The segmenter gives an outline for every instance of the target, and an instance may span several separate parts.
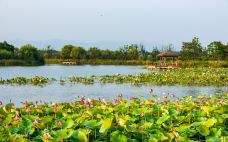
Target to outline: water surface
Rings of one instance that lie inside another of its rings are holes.
[[[29,67],[22,66],[18,66],[0,67],[0,77],[6,78],[10,78],[18,76],[29,77],[38,76],[42,76],[46,77],[59,79],[61,78],[65,78],[71,76],[77,76],[84,77],[94,75],[98,76],[103,75],[125,74],[136,74],[148,72],[149,71],[145,69],[141,69],[144,67],[142,66],[136,66],[116,65],[96,65],[98,66],[92,65],[73,65],[75,66],[69,65],[46,65],[44,66],[27,66]]]
[[[221,88],[210,86],[203,87],[193,86],[182,86],[178,85],[174,86],[156,86],[150,85],[134,86],[130,84],[105,84],[95,83],[91,85],[77,84],[71,84],[67,83],[64,85],[60,85],[58,81],[49,84],[42,87],[38,86],[26,85],[0,85],[0,100],[5,104],[11,101],[17,106],[20,106],[21,102],[28,101],[33,101],[42,100],[46,102],[69,102],[73,101],[79,97],[84,96],[96,99],[100,98],[108,100],[112,100],[117,97],[118,94],[123,94],[124,98],[128,98],[132,96],[137,97],[143,96],[148,99],[150,96],[149,92],[150,88],[153,88],[155,94],[157,94],[161,97],[169,93],[174,94],[178,97],[189,95],[195,96],[204,94],[213,95],[219,92],[228,92],[228,87],[219,87]],[[81,76],[102,75],[125,74],[137,74],[141,73],[150,72],[147,70],[142,68],[142,66],[121,66],[105,65],[93,66],[89,65],[77,66],[50,65],[49,65],[44,66],[26,67],[0,67],[0,77],[5,78],[11,78],[17,76],[33,77],[34,76],[43,76],[56,79],[65,78],[71,76]]]

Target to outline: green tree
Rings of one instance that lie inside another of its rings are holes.
[[[29,44],[22,46],[19,51],[20,53],[21,58],[26,59],[26,60],[29,59],[39,60],[39,54],[37,48],[36,48],[33,46]]]
[[[14,52],[15,47],[14,46],[9,44],[5,41],[4,42],[0,42],[0,50],[8,50],[6,51]]]
[[[160,53],[157,47],[154,47],[152,51],[149,55],[151,55],[152,60],[155,61],[157,60],[157,55]]]
[[[4,49],[0,49],[0,59],[8,59],[12,58],[12,53],[9,51]]]
[[[81,47],[73,47],[71,51],[71,57],[74,59],[83,59],[85,57],[85,53],[86,53],[85,49]]]
[[[102,58],[105,59],[112,59],[112,55],[114,55],[111,53],[113,52],[108,49],[104,50],[102,52]]]
[[[74,46],[72,45],[66,45],[61,49],[60,53],[62,58],[65,59],[70,59],[71,55],[71,52]]]
[[[127,54],[128,59],[133,60],[137,60],[139,56],[138,49],[134,47],[133,47],[131,48],[130,48]]]
[[[209,58],[214,59],[221,60],[225,60],[225,59],[228,55],[228,45],[224,45],[222,42],[218,41],[215,41],[211,43],[207,46],[209,48],[207,49],[209,56]]]
[[[202,57],[203,47],[202,49],[201,43],[200,43],[198,38],[194,37],[191,42],[183,42],[182,48],[181,51],[181,58],[184,60],[190,60],[201,59]]]
[[[100,54],[100,49],[99,49],[96,47],[91,47],[90,49],[89,47],[88,53],[89,59],[96,59],[94,60],[98,59],[101,53]]]

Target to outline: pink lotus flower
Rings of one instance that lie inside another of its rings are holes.
[[[84,101],[85,100],[85,96],[82,96],[81,99],[82,100]]]
[[[118,99],[114,99],[114,102],[117,104],[121,103],[121,99],[117,98]]]
[[[82,96],[81,99],[81,101],[84,105],[85,103],[85,96]]]
[[[57,108],[55,107],[53,110],[54,113],[58,112]]]
[[[27,108],[26,111],[28,113],[32,112],[31,111],[30,108]]]
[[[18,114],[14,117],[13,121],[14,119],[15,122],[19,120],[19,118]]]
[[[220,100],[220,103],[224,103],[225,101],[224,97],[223,96]]]
[[[3,104],[1,100],[0,102],[0,106],[4,105]]]
[[[33,123],[35,126],[36,127],[38,127],[39,123],[37,119],[35,119]]]
[[[58,123],[58,124],[61,128],[63,124],[61,120],[59,120]]]
[[[89,101],[86,101],[86,106],[90,108],[91,108],[91,104],[92,105]]]
[[[130,97],[130,100],[135,100],[137,98],[133,97]]]

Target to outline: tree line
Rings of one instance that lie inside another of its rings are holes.
[[[14,46],[10,44],[5,41],[4,42],[0,42],[0,60],[20,60],[25,61],[29,64],[44,64],[44,57],[40,53],[38,49],[33,46],[29,44],[23,46],[19,48],[17,48]]]
[[[126,45],[114,51],[108,49],[102,50],[96,47],[92,47],[87,50],[83,47],[70,45],[66,45],[61,49],[60,53],[60,57],[63,59],[95,59],[93,60],[100,59],[125,60],[147,60],[154,61],[158,60],[157,55],[162,52],[175,50],[173,49],[175,48],[171,45],[166,46],[162,49],[160,50],[156,47],[155,46],[151,52],[145,50],[144,46],[142,45],[133,44],[131,45]],[[214,41],[205,47],[203,47],[198,38],[194,37],[191,41],[182,43],[182,47],[180,51],[180,58],[183,60],[228,60],[228,44],[224,44],[220,41]]]
[[[116,50],[111,50],[107,49],[103,50],[96,47],[90,47],[89,49],[79,46],[70,45],[66,45],[59,51],[54,50],[50,45],[44,49],[39,49],[29,44],[23,46],[19,48],[17,48],[5,41],[0,43],[0,59],[4,59],[7,60],[12,59],[30,61],[36,61],[40,63],[44,63],[44,59],[56,59],[69,60],[67,59],[76,60],[82,60],[80,59],[89,60],[95,60],[99,59],[106,60],[144,60],[155,61],[158,59],[157,56],[160,53],[166,51],[171,51],[174,49],[172,45],[168,45],[161,50],[154,46],[152,51],[147,51],[141,43],[140,45],[136,44],[126,45]],[[182,47],[180,51],[180,58],[183,60],[228,60],[228,44],[225,44],[219,41],[214,41],[205,47],[203,47],[198,38],[194,37],[191,41],[182,43]]]

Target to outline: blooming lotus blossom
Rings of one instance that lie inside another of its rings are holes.
[[[130,100],[135,100],[137,98],[135,97],[130,97]]]
[[[120,99],[114,99],[114,101],[117,105],[118,104],[120,103]]]
[[[87,105],[90,109],[91,107],[91,103],[88,101],[86,101],[85,105],[86,103],[86,107]]]
[[[81,99],[81,101],[84,105],[85,103],[85,96],[82,96]]]
[[[14,118],[13,120],[16,122],[19,120],[19,115],[17,114]]]

